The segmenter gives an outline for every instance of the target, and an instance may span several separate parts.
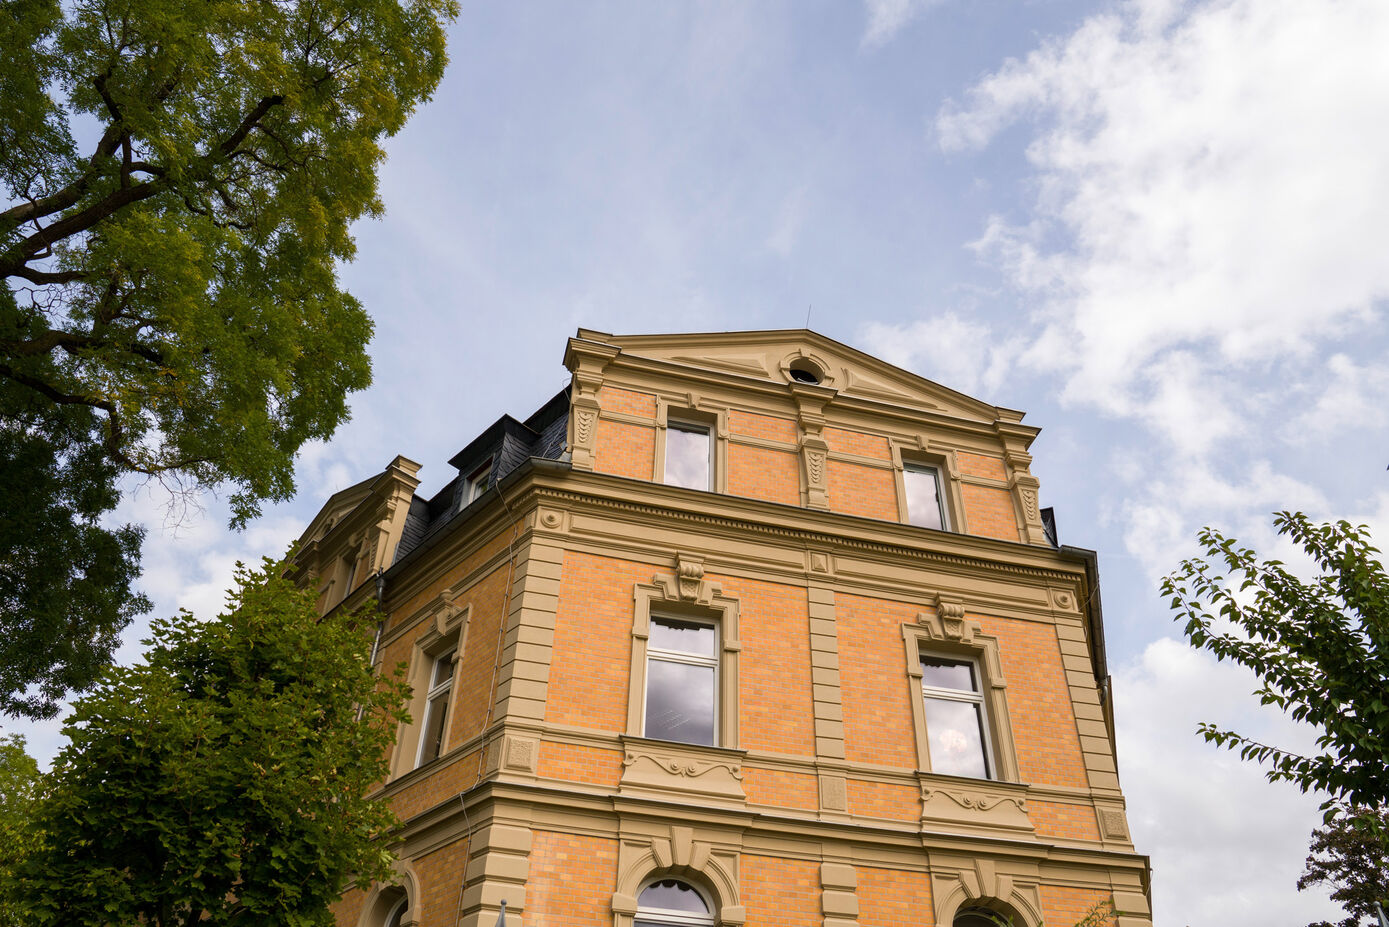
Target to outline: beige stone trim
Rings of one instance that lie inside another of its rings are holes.
[[[1088,634],[1079,613],[1071,616],[1057,615],[1056,627],[1063,665],[1076,718],[1078,736],[1089,783],[1093,789],[1118,792],[1119,784],[1113,748],[1105,723],[1105,716],[1088,651]],[[1079,644],[1087,648],[1082,654]]]
[[[718,625],[721,657],[718,669],[717,747],[736,750],[739,746],[738,703],[738,660],[741,647],[738,622],[739,604],[737,599],[722,595],[719,585],[705,579],[702,559],[679,554],[673,575],[654,575],[650,584],[636,584],[634,590],[634,611],[629,682],[629,700],[626,735],[644,739],[643,722],[646,696],[647,650],[652,612],[714,620]]]
[[[738,876],[740,853],[737,842],[721,830],[649,821],[624,821],[619,834],[618,881],[612,899],[613,927],[631,927],[637,910],[637,900],[644,885],[660,877],[675,877],[692,883],[710,898],[720,924],[735,927],[746,922],[746,912],[740,897]]]
[[[409,663],[406,680],[413,692],[408,708],[413,723],[399,725],[391,764],[392,778],[398,778],[418,768],[415,762],[420,750],[420,739],[434,659],[454,647],[460,655],[464,649],[471,611],[471,603],[459,604],[454,598],[453,589],[446,589],[412,618],[411,623],[416,630],[416,636]],[[458,676],[463,661],[456,660],[447,716],[452,717],[458,693]],[[448,727],[446,723],[440,757],[449,749]]]
[[[959,534],[968,534],[968,525],[960,487],[962,480],[954,447],[943,446],[937,441],[917,435],[909,439],[894,438],[889,442],[900,521],[910,523],[906,494],[904,472],[907,465],[917,464],[935,468],[939,477],[946,524],[944,530]]]
[[[498,670],[494,718],[544,720],[548,684],[564,549],[532,536],[517,549],[518,566],[512,578],[509,607]]]
[[[564,359],[565,365],[572,373],[569,422],[567,428],[567,443],[571,456],[571,465],[577,470],[592,471],[594,464],[596,449],[595,443],[600,407],[597,396],[604,380],[604,371],[620,352],[619,348],[599,342],[570,338]]]
[[[1018,868],[993,858],[976,857],[972,859],[942,858],[938,864],[933,858],[932,877],[932,892],[938,925],[949,925],[960,910],[966,908],[984,908],[1012,918],[1017,927],[1042,927],[1043,921],[1041,899],[1034,866]]]
[[[625,795],[644,795],[656,797],[683,796],[706,801],[743,804],[747,797],[742,787],[744,751],[689,745],[624,735],[621,739],[623,750],[623,768],[618,791]]]
[[[710,470],[711,480],[710,492],[727,493],[728,446],[729,440],[727,408],[708,404],[696,394],[688,393],[673,398],[668,392],[656,395],[656,434],[652,482],[664,484],[666,440],[671,419],[709,428],[711,448]]]
[[[526,826],[498,822],[494,819],[479,827],[469,845],[469,856],[465,876],[467,886],[461,895],[458,927],[492,927],[497,923],[503,900],[506,904],[507,915],[505,921],[507,927],[521,927],[526,903],[526,883],[529,873],[529,856],[533,840],[532,831]]]
[[[829,447],[823,433],[826,426],[825,408],[834,396],[833,390],[823,386],[791,382],[790,387],[791,395],[795,403],[796,417],[800,430],[799,446],[801,459],[802,493],[803,504],[810,509],[829,511],[827,466]]]
[[[391,884],[377,884],[373,886],[357,920],[357,927],[384,927],[385,919],[394,909],[403,891],[408,905],[399,927],[421,927],[422,898],[419,880],[409,860],[399,859],[393,861],[391,867],[396,875]]]
[[[825,862],[820,865],[821,901],[824,927],[858,927],[857,871],[853,865],[839,862]]]
[[[996,637],[984,634],[978,621],[966,617],[964,600],[945,594],[938,596],[934,613],[920,613],[917,624],[902,626],[906,672],[920,771],[931,770],[922,685],[921,654],[928,653],[974,659],[980,670],[980,682],[996,779],[1003,782],[1016,782],[1020,779],[1006,696],[1006,684],[999,657],[999,643]]]
[[[816,759],[844,761],[845,755],[842,700],[834,589],[812,584],[808,590],[808,601],[814,720],[816,733]],[[829,810],[845,811],[842,807]]]

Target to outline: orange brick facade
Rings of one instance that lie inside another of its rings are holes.
[[[410,902],[402,927],[494,927],[505,901],[507,927],[665,923],[641,899],[653,882],[678,879],[700,895],[711,927],[950,925],[962,911],[1005,913],[1016,927],[1069,927],[1097,901],[1114,900],[1121,927],[1150,927],[1146,859],[1133,852],[1113,762],[1102,662],[1092,641],[1092,562],[1051,544],[1041,530],[1027,448],[1036,434],[1015,413],[967,400],[812,333],[793,333],[754,390],[755,333],[632,339],[582,332],[565,359],[574,374],[563,457],[525,464],[421,548],[383,571],[385,626],[377,659],[384,673],[401,664],[418,689],[440,648],[458,647],[447,731],[438,759],[415,768],[424,699],[419,693],[382,793],[403,822],[393,847],[401,859],[397,885],[347,892],[335,910],[340,927],[375,927],[401,892]],[[655,620],[671,618],[715,630],[713,649],[681,663],[712,681],[713,742],[662,741],[645,735]],[[931,770],[920,657],[927,653],[972,665],[990,775],[975,779]],[[660,474],[667,408],[709,424],[715,470],[709,494],[663,486]],[[913,527],[904,513],[903,458],[936,467],[951,532]],[[792,362],[825,373],[820,384],[779,380]],[[725,349],[730,353],[701,374],[690,358]],[[877,383],[872,394],[853,395],[855,382]]]

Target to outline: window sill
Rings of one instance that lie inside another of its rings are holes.
[[[619,793],[669,798],[673,794],[697,797],[712,801],[744,803],[746,798],[742,783],[742,766],[746,750],[694,745],[622,734],[620,740],[623,746],[623,769],[619,787]]]

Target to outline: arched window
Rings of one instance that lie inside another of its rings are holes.
[[[382,927],[401,927],[402,921],[408,907],[408,897],[402,896],[393,906],[382,923]]]
[[[712,927],[716,922],[712,913],[710,903],[700,891],[685,882],[674,879],[659,879],[646,885],[638,895],[638,909],[635,916],[634,927]]]
[[[952,927],[1011,927],[1014,923],[1013,918],[990,911],[977,908],[960,911],[952,921]]]

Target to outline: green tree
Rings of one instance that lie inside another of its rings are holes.
[[[1208,741],[1239,752],[1241,758],[1268,764],[1267,778],[1326,793],[1327,817],[1344,804],[1375,807],[1389,801],[1389,580],[1370,542],[1368,528],[1343,521],[1317,525],[1300,513],[1277,513],[1274,526],[1303,550],[1319,573],[1304,583],[1277,560],[1260,561],[1255,553],[1211,528],[1202,529],[1198,538],[1210,561],[1189,559],[1161,584],[1192,645],[1252,670],[1261,682],[1255,694],[1263,705],[1273,705],[1317,729],[1317,753],[1309,756],[1258,741],[1206,722],[1198,730]]]
[[[1375,905],[1380,902],[1389,910],[1389,854],[1382,843],[1374,837],[1375,832],[1389,831],[1389,805],[1377,809],[1359,808],[1342,810],[1324,827],[1314,831],[1305,870],[1297,884],[1299,891],[1314,885],[1327,885],[1332,888],[1331,899],[1341,905],[1348,916],[1334,927],[1354,927],[1378,923]],[[1329,922],[1323,921],[1309,927],[1333,927]]]
[[[118,478],[127,473],[157,479],[177,492],[227,485],[235,525],[255,516],[261,502],[291,496],[294,453],[306,440],[327,437],[347,416],[346,395],[368,386],[370,321],[359,302],[339,286],[335,267],[353,256],[352,222],[382,211],[376,185],[383,143],[434,90],[445,68],[445,25],[458,11],[454,0],[0,0],[0,279],[0,439],[0,482],[37,496],[32,506],[52,517],[10,525],[0,569],[0,637],[53,657],[51,664],[0,676],[0,711],[40,716],[57,712],[54,688],[82,687],[109,657],[112,634],[148,605],[128,589],[138,563],[139,532],[100,524],[119,498]],[[58,572],[105,588],[104,595],[72,594],[63,623],[53,618],[52,588],[15,579],[36,559],[58,562]],[[54,460],[34,473],[31,458],[49,452]]]
[[[0,738],[0,927],[20,927],[27,923],[25,907],[13,893],[15,869],[28,847],[28,824],[39,776],[38,764],[26,753],[24,737],[17,735]]]
[[[110,668],[89,695],[79,700],[64,730],[70,741],[60,753],[32,816],[32,850],[19,865],[19,888],[31,910],[29,923],[59,925],[330,925],[329,907],[346,884],[389,878],[389,858],[382,837],[398,823],[382,801],[365,797],[386,775],[387,755],[409,691],[398,676],[382,680],[369,664],[370,640],[361,628],[374,626],[374,616],[336,614],[319,620],[313,590],[299,589],[282,576],[282,565],[267,561],[260,571],[240,568],[227,612],[212,622],[199,622],[189,613],[155,623],[143,665]]]

